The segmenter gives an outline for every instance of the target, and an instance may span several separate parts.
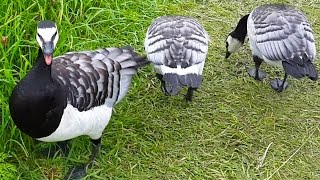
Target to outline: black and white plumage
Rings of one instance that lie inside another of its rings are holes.
[[[162,81],[162,89],[166,94],[173,95],[177,95],[183,86],[189,87],[186,99],[190,101],[192,100],[193,90],[197,89],[200,86],[203,68],[208,50],[209,38],[208,34],[200,23],[191,17],[177,16],[163,16],[156,19],[150,26],[147,31],[144,45],[147,54],[148,60],[152,62],[157,73],[158,78]]]
[[[253,69],[248,71],[251,76],[258,80],[260,80],[264,78],[266,74],[259,69],[261,63],[264,61],[268,64],[284,68],[285,74],[284,81],[277,79],[271,83],[272,88],[280,92],[284,90],[288,85],[286,81],[288,75],[289,75],[295,78],[301,78],[305,76],[309,77],[312,80],[318,80],[318,74],[313,62],[315,60],[316,52],[315,42],[311,27],[303,13],[291,6],[278,4],[274,5],[263,5],[257,8],[240,20],[235,30],[229,34],[226,43],[227,52],[226,54],[226,58],[232,53],[236,51],[244,42],[247,33],[256,67]]]
[[[100,145],[100,138],[111,117],[113,107],[117,103],[124,97],[130,86],[132,77],[136,74],[138,68],[147,64],[148,62],[145,57],[140,56],[129,47],[119,48],[104,48],[92,51],[70,52],[58,57],[52,59],[52,54],[56,46],[58,40],[57,29],[55,23],[51,21],[43,21],[39,23],[37,33],[37,40],[40,46],[37,59],[34,66],[24,78],[17,84],[12,93],[10,99],[10,112],[13,120],[19,129],[32,137],[41,141],[50,142],[56,142],[71,139],[83,135],[88,135],[96,147],[93,152],[89,164],[91,164],[97,152],[97,149]]]

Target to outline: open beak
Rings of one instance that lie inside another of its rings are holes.
[[[53,43],[51,42],[45,42],[43,49],[43,50],[45,61],[47,65],[51,65],[53,57],[53,49],[54,51],[53,47]]]
[[[231,54],[231,53],[227,51],[225,57],[226,60]]]
[[[47,65],[51,65],[52,61],[53,57],[52,59],[52,55],[45,55],[45,61]]]

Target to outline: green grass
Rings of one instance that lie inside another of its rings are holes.
[[[261,0],[226,1],[222,0],[208,1],[183,2],[164,0],[148,0],[139,2],[122,0],[97,2],[92,0],[75,2],[53,0],[49,1],[15,1],[3,0],[0,6],[0,36],[8,36],[7,46],[0,45],[0,103],[1,107],[0,142],[0,171],[21,179],[61,179],[70,167],[87,161],[91,150],[89,137],[80,137],[73,140],[71,153],[67,157],[59,156],[52,158],[43,157],[38,153],[48,143],[38,143],[20,132],[12,122],[8,109],[8,97],[16,82],[24,76],[31,67],[37,52],[35,37],[36,23],[42,19],[51,19],[56,21],[59,28],[60,38],[55,55],[75,50],[95,49],[99,47],[132,45],[143,54],[143,42],[146,29],[154,17],[166,14],[178,14],[194,16],[203,24],[211,37],[209,52],[205,67],[202,87],[197,92],[193,103],[186,103],[183,99],[184,90],[178,97],[165,97],[160,90],[160,85],[151,67],[145,68],[135,77],[133,84],[127,96],[115,109],[112,118],[103,135],[103,144],[93,168],[89,170],[88,179],[320,179],[320,131],[319,127],[320,107],[320,89],[319,82],[312,82],[307,79],[297,80],[289,78],[290,88],[283,93],[275,93],[270,86],[270,82],[274,77],[283,77],[283,71],[263,64],[261,68],[268,73],[268,77],[260,83],[247,76],[246,68],[253,66],[250,49],[247,43],[240,52],[233,54],[228,60],[224,59],[226,36],[236,25],[241,16],[250,12],[255,6],[271,1]],[[320,39],[320,2],[314,0],[280,1],[290,3],[304,11],[312,25],[316,39]]]

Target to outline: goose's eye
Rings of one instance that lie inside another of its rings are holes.
[[[57,34],[57,30],[52,37],[51,40],[51,41],[55,41],[54,40]]]
[[[37,34],[37,35],[40,39],[43,43],[44,41],[44,40],[42,36],[38,33]]]

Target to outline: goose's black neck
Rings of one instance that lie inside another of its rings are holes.
[[[247,34],[247,22],[249,15],[248,13],[247,15],[243,16],[239,21],[236,28],[235,29],[232,33],[229,34],[234,38],[238,39],[240,42],[244,43],[245,38]]]
[[[33,67],[29,72],[17,85],[14,89],[11,95],[9,105],[12,118],[18,128],[30,136],[34,138],[38,138],[45,137],[49,135],[55,131],[59,124],[64,108],[66,105],[66,101],[63,90],[60,85],[56,83],[52,80],[51,73],[51,65],[48,65],[45,63],[44,56],[41,49],[39,49],[38,56],[36,61]]]
[[[39,48],[38,52],[37,59],[31,71],[33,70],[40,71],[46,74],[43,74],[49,76],[51,80],[51,64],[49,65],[46,64],[45,61],[43,52],[41,48]]]

